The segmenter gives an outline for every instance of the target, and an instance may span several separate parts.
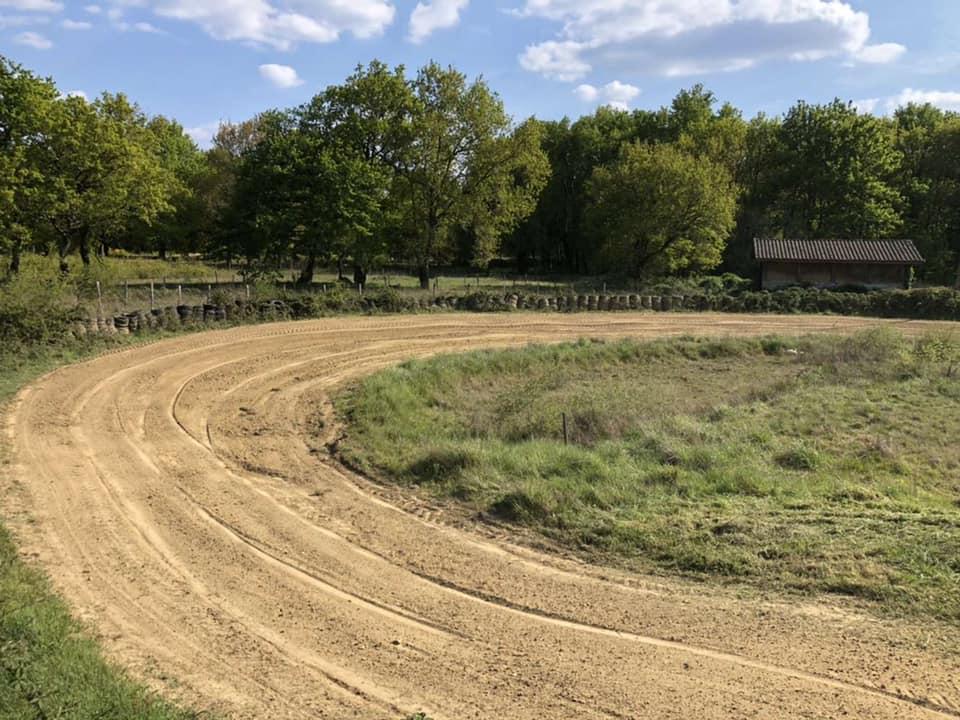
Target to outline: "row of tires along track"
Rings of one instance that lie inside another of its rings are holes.
[[[367,312],[409,312],[439,310],[459,310],[475,312],[502,312],[514,310],[531,310],[569,312],[648,310],[652,311],[707,310],[703,297],[628,295],[525,296],[516,294],[498,295],[477,294],[468,296],[443,296],[423,298],[370,295],[362,298],[352,309]],[[311,302],[275,300],[257,302],[237,300],[229,304],[180,305],[136,311],[110,316],[93,316],[75,319],[71,328],[75,336],[101,334],[127,334],[203,324],[308,318],[317,316],[317,309]]]

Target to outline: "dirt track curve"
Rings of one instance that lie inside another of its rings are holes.
[[[373,718],[391,720],[422,709],[437,720],[592,718],[960,718],[960,657],[948,651],[957,628],[875,620],[828,605],[738,599],[728,592],[592,568],[511,545],[493,532],[447,525],[428,507],[383,492],[334,463],[316,435],[318,409],[329,414],[328,393],[336,385],[406,358],[469,348],[590,337],[853,330],[873,321],[816,317],[689,315],[454,315],[312,320],[205,333],[115,353],[52,373],[20,394],[6,421],[13,448],[13,490],[4,493],[25,553],[37,557],[76,612],[100,633],[110,656],[165,693],[234,718]],[[909,333],[933,324],[898,322]]]

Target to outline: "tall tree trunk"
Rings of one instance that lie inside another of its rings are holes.
[[[367,272],[366,268],[358,264],[354,265],[353,275],[354,285],[358,287],[367,287]]]
[[[90,232],[85,230],[80,234],[79,249],[82,262],[85,267],[89,267],[91,262],[90,245]]]
[[[343,282],[344,278],[344,261],[342,256],[338,256],[337,264],[338,270],[338,280]]]
[[[430,262],[429,258],[436,247],[437,225],[435,219],[435,214],[431,212],[427,230],[427,247],[418,266],[418,273],[420,288],[425,290],[430,288]]]
[[[310,286],[313,282],[316,265],[316,257],[314,253],[310,252],[307,257],[296,284],[303,286]]]
[[[67,260],[71,245],[71,241],[67,238],[62,238],[59,240],[57,249],[59,257],[59,270],[62,275],[65,275],[69,273],[69,264]]]
[[[16,274],[20,271],[21,260],[22,242],[19,237],[15,237],[11,249],[11,256],[9,266],[9,272],[12,274]]]
[[[158,256],[160,260],[166,260],[167,258],[168,251],[165,243],[161,243],[158,248]],[[228,264],[229,266],[229,259]]]

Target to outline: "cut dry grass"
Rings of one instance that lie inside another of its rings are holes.
[[[582,343],[508,351],[481,352],[410,362],[367,379],[337,399],[349,427],[342,446],[345,457],[369,471],[422,487],[437,496],[454,498],[489,517],[530,527],[558,542],[606,561],[624,562],[641,569],[750,584],[760,588],[855,595],[889,611],[960,620],[960,448],[952,440],[960,434],[960,385],[955,368],[958,346],[944,337],[909,341],[891,331],[879,329],[848,338],[733,340],[686,339],[655,342]],[[570,446],[562,443],[562,415],[566,413]]]

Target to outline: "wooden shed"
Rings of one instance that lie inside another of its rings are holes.
[[[857,286],[872,288],[903,288],[909,285],[910,269],[925,263],[912,240],[798,240],[754,239],[754,255],[762,270],[761,288],[772,289],[797,285],[805,285],[818,287]]]

